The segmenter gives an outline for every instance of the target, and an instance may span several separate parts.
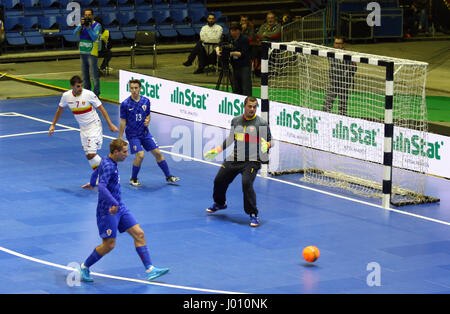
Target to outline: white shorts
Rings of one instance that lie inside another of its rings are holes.
[[[100,121],[97,123],[93,123],[86,129],[81,129],[80,133],[81,143],[84,150],[86,154],[95,154],[101,149],[103,140],[102,125]]]

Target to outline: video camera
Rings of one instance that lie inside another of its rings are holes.
[[[83,25],[87,27],[91,25],[93,21],[90,17],[84,17],[83,20],[84,20]]]
[[[229,61],[231,52],[234,48],[234,46],[232,42],[231,37],[229,36],[224,35],[222,40],[219,44],[219,45],[221,52],[221,60],[222,62],[226,62]]]

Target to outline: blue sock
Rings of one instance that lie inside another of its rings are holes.
[[[96,185],[96,183],[98,175],[98,166],[93,172],[90,179],[90,185],[93,187],[97,186]]]
[[[149,253],[147,246],[144,246],[140,247],[136,247],[136,251],[139,256],[141,259],[146,269],[150,268],[152,265]]]
[[[157,163],[158,165],[164,173],[166,177],[167,177],[171,176],[167,162],[164,160],[162,161]]]
[[[140,166],[138,167],[133,165],[132,170],[132,177],[130,178],[135,179],[137,179],[137,176],[140,170]]]
[[[86,260],[84,263],[84,266],[88,268],[90,267],[101,259],[102,257],[101,255],[97,253],[96,249],[94,249],[94,250],[91,254]]]

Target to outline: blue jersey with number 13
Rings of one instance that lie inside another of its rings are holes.
[[[121,103],[120,108],[120,118],[126,120],[126,126],[125,131],[127,139],[129,138],[140,137],[145,136],[149,132],[147,126],[146,128],[144,124],[146,117],[150,115],[150,108],[151,104],[149,99],[145,96],[141,96],[139,102],[135,102],[130,96],[126,100]]]

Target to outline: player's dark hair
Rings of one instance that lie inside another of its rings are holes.
[[[71,86],[75,86],[77,84],[81,84],[83,81],[80,76],[76,75],[74,76],[70,79],[70,82]]]
[[[128,145],[128,143],[122,139],[118,138],[111,141],[110,146],[110,153],[113,154],[115,150],[120,151],[124,148],[124,147]]]
[[[250,102],[257,102],[257,98],[252,96],[247,96],[244,101],[244,105],[245,105]]]
[[[131,86],[131,84],[139,84],[140,88],[141,86],[141,81],[137,79],[134,79],[129,81],[129,85]]]

